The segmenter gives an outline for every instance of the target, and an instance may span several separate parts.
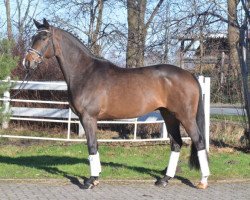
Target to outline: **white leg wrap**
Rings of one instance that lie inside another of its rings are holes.
[[[180,152],[176,152],[172,151],[171,152],[169,163],[167,169],[166,175],[173,178],[175,175],[177,166],[179,159]]]
[[[206,150],[200,150],[202,151],[198,151],[198,157],[200,165],[201,172],[202,176],[201,182],[203,183],[207,183],[207,179],[210,174],[209,166],[208,165],[208,161],[207,154]]]
[[[207,183],[208,176],[204,177],[202,177],[200,182],[204,184],[208,184]]]
[[[89,155],[89,159],[88,157],[90,164],[90,168],[91,176],[99,176],[99,174],[101,171],[101,166],[100,159],[98,151],[97,154],[93,155]]]

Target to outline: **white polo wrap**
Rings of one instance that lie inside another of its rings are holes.
[[[169,163],[167,169],[166,175],[173,178],[175,175],[177,166],[179,159],[180,152],[177,152],[171,151]]]
[[[98,151],[97,154],[93,155],[89,155],[89,159],[88,157],[90,164],[90,170],[91,176],[99,176],[99,174],[101,171],[101,166],[100,159]]]
[[[208,177],[210,174],[210,172],[208,162],[207,154],[206,150],[200,150],[202,151],[198,151],[198,157],[200,165],[201,172],[203,180],[205,180],[207,176]]]

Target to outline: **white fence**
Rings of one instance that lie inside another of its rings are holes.
[[[36,121],[47,122],[51,122],[68,123],[67,137],[65,138],[36,137],[26,136],[4,135],[0,135],[0,137],[19,138],[50,140],[65,141],[86,141],[86,139],[71,139],[71,123],[79,123],[79,130],[83,130],[80,124],[77,116],[72,112],[68,105],[68,102],[60,101],[26,100],[28,99],[10,99],[10,94],[7,90],[4,95],[0,100],[4,101],[4,104],[7,110],[11,104],[10,102],[37,103],[42,104],[67,105],[68,109],[46,108],[46,105],[42,108],[26,107],[10,107],[11,115],[10,120]],[[160,141],[169,140],[166,129],[165,124],[163,120],[158,112],[154,112],[147,115],[138,118],[130,119],[126,119],[107,121],[98,121],[98,124],[134,124],[134,132],[133,139],[99,139],[98,142],[120,142],[129,141],[133,142],[144,141]],[[161,138],[153,139],[137,139],[137,124],[149,124],[151,123],[159,123],[163,125],[162,128]],[[205,114],[206,136],[207,140],[205,141],[209,142],[209,126],[210,106],[210,78],[200,76],[199,80],[202,89],[204,106]],[[59,91],[63,91],[67,90],[67,86],[65,82],[39,82],[29,81],[22,90],[42,90]],[[10,83],[16,85],[11,89],[17,91],[20,87],[21,81],[10,81]],[[4,122],[3,126],[7,128],[8,124]],[[189,138],[184,137],[184,140]],[[209,143],[206,146],[209,147]]]

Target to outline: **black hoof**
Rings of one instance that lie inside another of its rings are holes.
[[[156,186],[161,187],[166,187],[168,185],[168,181],[163,179],[160,179],[156,181],[155,184]]]
[[[84,182],[84,184],[82,188],[85,189],[92,189],[99,184],[99,182],[98,177],[93,177],[92,175],[89,179],[85,179]]]
[[[168,184],[168,180],[169,180],[172,178],[166,175],[162,178],[158,179],[155,183],[156,186],[161,187],[166,187]]]

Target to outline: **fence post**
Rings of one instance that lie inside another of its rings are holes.
[[[205,125],[205,133],[206,149],[208,153],[209,151],[209,141],[210,123],[210,79],[209,77],[199,76],[199,82],[201,86],[202,92],[202,97],[204,109]]]
[[[136,118],[134,122],[134,140],[138,139],[137,138],[137,129],[138,123],[137,122],[138,118]]]
[[[7,91],[5,91],[3,95],[3,99],[6,99],[4,100],[3,101],[3,111],[4,119],[3,117],[2,127],[3,129],[7,129],[9,126],[8,117],[5,116],[9,114],[8,113],[10,108],[10,103],[9,98],[10,100],[10,93],[8,89]],[[9,75],[6,79],[6,81],[8,84],[9,86],[10,82],[10,78]]]
[[[162,127],[161,134],[162,139],[167,139],[168,135],[167,128],[166,127],[166,123],[162,123]]]
[[[82,122],[79,122],[78,129],[78,135],[79,137],[83,137],[85,135],[85,131],[81,123]]]
[[[69,108],[68,121],[68,126],[67,137],[68,141],[70,139],[71,125],[71,116],[72,112],[70,106]]]

